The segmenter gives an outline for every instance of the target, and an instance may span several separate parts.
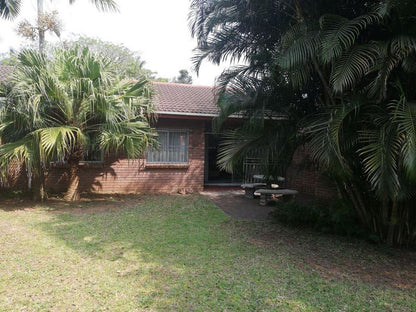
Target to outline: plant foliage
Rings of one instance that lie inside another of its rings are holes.
[[[135,82],[120,80],[110,71],[110,61],[85,49],[56,50],[53,59],[48,59],[45,55],[31,50],[23,51],[19,56],[19,63],[13,72],[12,87],[7,96],[6,105],[2,109],[0,128],[3,145],[0,146],[1,165],[4,169],[14,159],[24,162],[29,171],[41,176],[51,161],[66,161],[76,169],[80,161],[91,151],[123,153],[130,158],[136,158],[150,145],[154,144],[154,133],[148,124],[148,115],[153,111],[149,101],[151,92],[145,79]],[[78,196],[68,194],[70,199]],[[77,193],[77,186],[72,192]]]

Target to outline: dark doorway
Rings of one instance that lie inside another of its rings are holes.
[[[219,136],[212,133],[206,133],[205,138],[205,181],[204,181],[206,185],[219,185],[226,184],[228,185],[233,184],[237,185],[241,183],[241,177],[237,177],[223,170],[220,170],[217,165],[218,149],[221,139]]]

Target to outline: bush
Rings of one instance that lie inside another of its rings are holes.
[[[272,213],[273,219],[278,222],[287,225],[295,227],[310,227],[318,231],[326,233],[331,233],[339,235],[358,237],[363,237],[364,231],[359,222],[354,210],[346,203],[341,200],[335,200],[325,204],[323,203],[302,204],[294,200],[287,202],[277,202],[276,207]]]

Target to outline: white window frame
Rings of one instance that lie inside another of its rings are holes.
[[[146,153],[146,162],[150,164],[189,164],[189,147],[190,149],[189,142],[189,130],[181,129],[157,129],[158,134],[159,133],[164,132],[162,133],[167,133],[168,137],[168,143],[167,150],[163,151],[168,154],[167,155],[167,160],[151,160],[152,157],[149,157],[151,153],[157,153],[161,152],[161,147],[159,148],[149,148]],[[182,147],[184,147],[185,155],[185,161],[172,161],[169,156],[170,150],[172,147],[176,147],[180,148],[183,146],[173,146],[169,145],[169,135],[172,133],[182,133],[186,134],[185,145]]]

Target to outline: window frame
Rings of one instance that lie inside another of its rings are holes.
[[[100,160],[80,160],[79,164],[103,164],[104,162],[104,152],[102,149],[98,152],[100,152]]]
[[[168,129],[164,128],[156,129],[156,131],[158,134],[162,132],[167,133],[168,137],[168,144],[166,152],[167,154],[167,161],[159,161],[161,160],[154,161],[150,160],[149,154],[153,152],[157,153],[163,151],[160,149],[150,147],[146,152],[146,163],[150,165],[187,165],[189,164],[190,132],[188,129],[174,129],[170,128]],[[175,147],[180,148],[184,147],[185,157],[185,161],[181,162],[177,161],[173,161],[169,159],[170,157],[169,155],[171,146]],[[176,145],[170,145],[169,142],[170,138],[169,137],[171,133],[182,134],[186,134],[185,145],[183,146],[179,145],[175,146]]]
[[[79,161],[79,165],[89,165],[87,164],[95,165],[100,165],[104,164],[104,151],[102,150],[100,150],[100,160],[81,160]],[[50,164],[54,166],[63,166],[68,165],[68,161],[64,160],[55,160],[50,162]]]

